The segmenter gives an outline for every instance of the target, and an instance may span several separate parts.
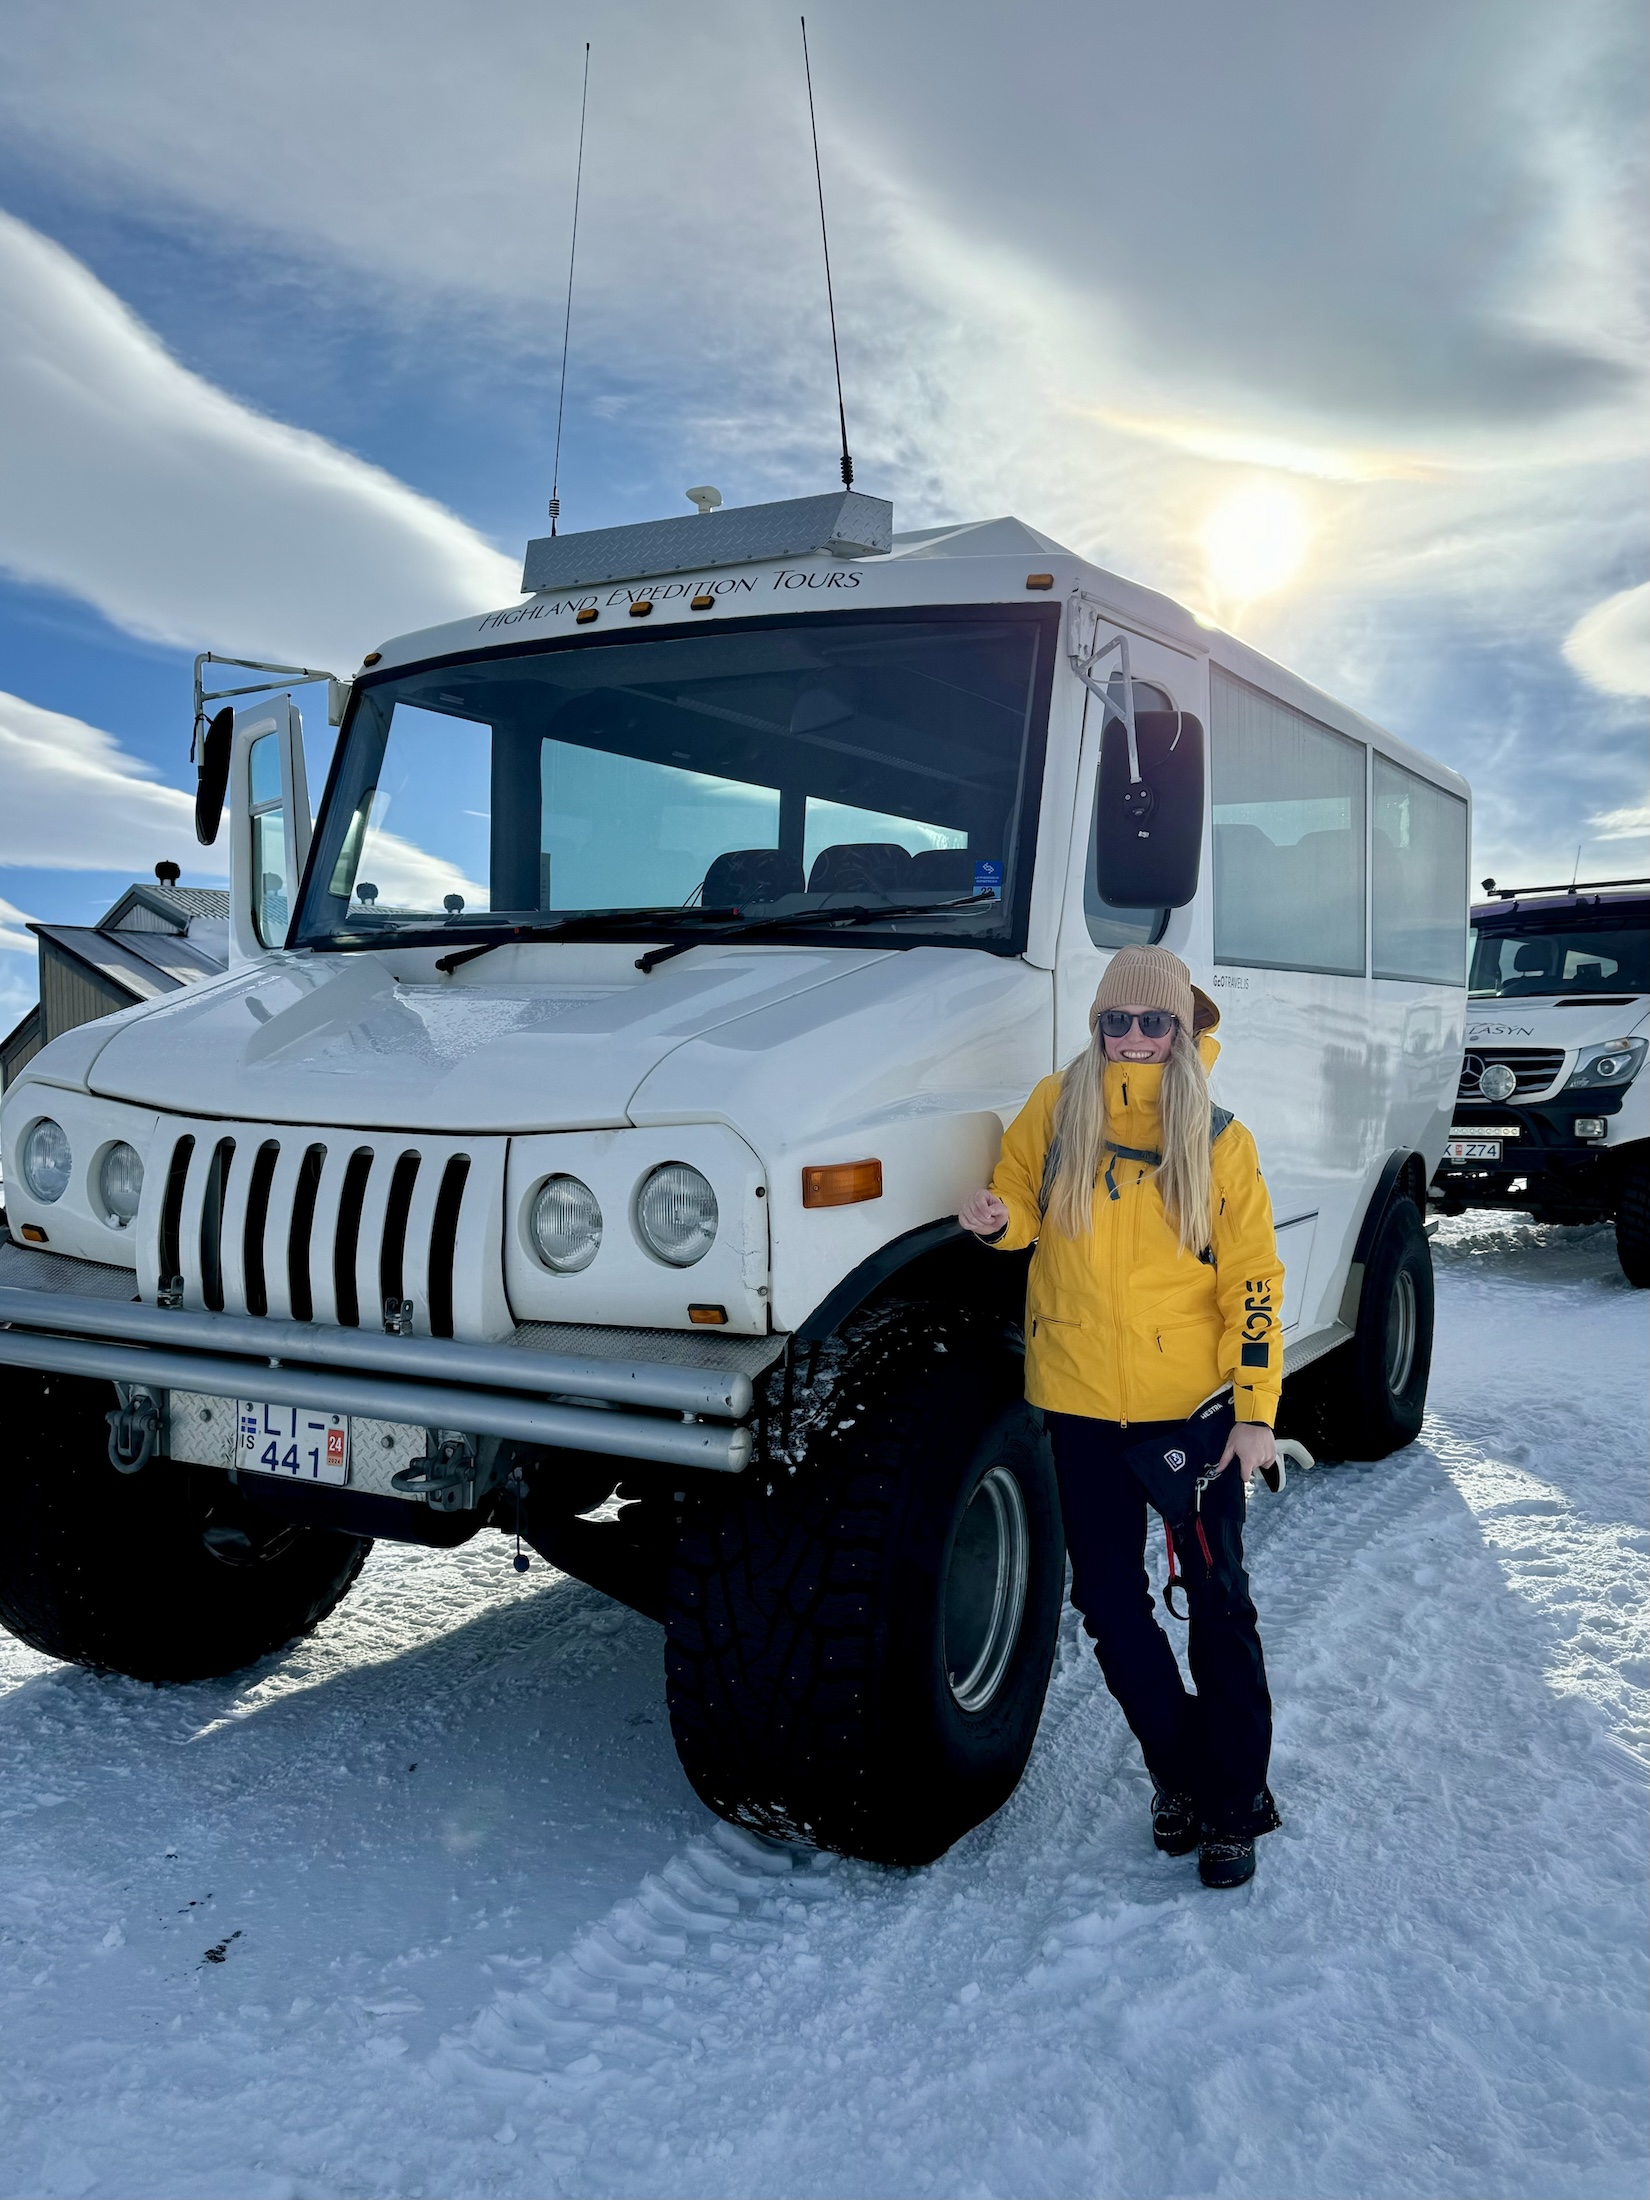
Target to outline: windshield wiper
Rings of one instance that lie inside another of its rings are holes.
[[[720,944],[765,933],[842,924],[848,926],[896,917],[922,915],[977,906],[1001,899],[995,892],[988,890],[948,901],[916,904],[852,905],[803,911],[786,916],[735,922],[705,938],[684,939],[650,951],[636,960],[635,967],[646,974],[668,959],[704,944]]]
[[[665,924],[737,921],[741,912],[736,908],[694,908],[674,906],[664,907],[579,912],[552,923],[532,923],[510,926],[496,937],[436,959],[435,969],[447,973],[504,945],[550,941],[587,932],[601,933],[616,926],[628,931],[640,928],[665,929]]]

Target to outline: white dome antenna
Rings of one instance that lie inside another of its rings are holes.
[[[713,486],[706,485],[689,488],[684,492],[687,498],[697,509],[702,517],[721,507],[723,500],[720,491]]]

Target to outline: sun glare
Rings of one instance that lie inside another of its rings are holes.
[[[1284,588],[1300,568],[1311,540],[1311,526],[1301,497],[1278,483],[1254,482],[1229,494],[1207,517],[1199,534],[1211,582],[1223,597],[1245,602]]]

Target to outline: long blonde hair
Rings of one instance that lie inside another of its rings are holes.
[[[1163,1070],[1160,1095],[1161,1156],[1157,1179],[1167,1218],[1185,1252],[1200,1253],[1210,1242],[1212,1217],[1211,1104],[1207,1076],[1192,1033],[1179,1024]],[[1054,1164],[1046,1217],[1063,1235],[1076,1238],[1090,1232],[1094,1193],[1108,1143],[1103,1076],[1107,1063],[1104,1039],[1097,1027],[1087,1050],[1067,1067],[1054,1112],[1050,1151]]]

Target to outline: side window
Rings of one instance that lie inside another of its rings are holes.
[[[247,754],[251,843],[252,917],[257,939],[266,949],[284,945],[290,919],[287,891],[287,821],[282,790],[279,742],[274,734],[265,734],[252,742]]]
[[[1105,949],[1158,942],[1167,926],[1169,910],[1114,907],[1101,898],[1098,868],[1098,817],[1099,787],[1097,774],[1084,876],[1084,917],[1092,944]],[[1133,682],[1135,706],[1139,711],[1164,711],[1176,708],[1168,693],[1154,685],[1137,679]],[[1114,675],[1108,684],[1106,720],[1122,714],[1122,676]]]
[[[1467,948],[1468,856],[1467,803],[1377,753],[1374,759],[1371,849],[1372,969],[1375,977],[1462,984]]]
[[[1215,961],[1234,964],[1362,975],[1365,967],[1366,748],[1217,668],[1211,668],[1211,719]]]

